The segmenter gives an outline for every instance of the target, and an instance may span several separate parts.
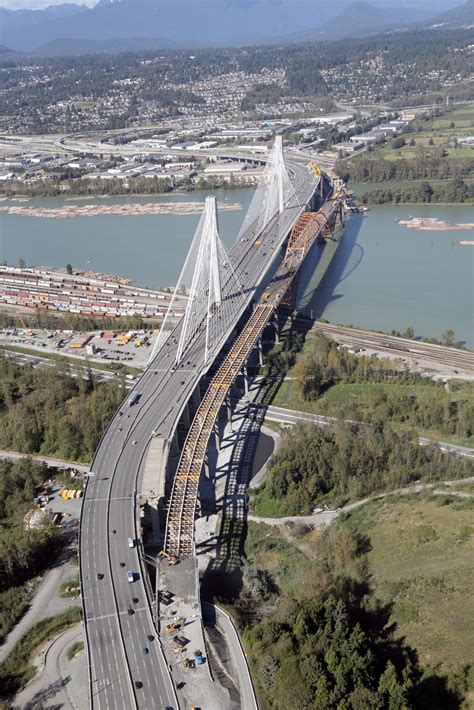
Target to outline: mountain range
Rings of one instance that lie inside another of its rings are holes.
[[[41,10],[8,10],[0,7],[0,43],[16,51],[31,52],[44,55],[126,51],[150,49],[211,47],[330,40],[433,25],[450,27],[474,24],[474,0],[469,0],[459,7],[454,0],[404,0],[395,4],[393,0],[360,0],[347,4],[347,0],[334,0],[330,4],[317,0],[101,0],[93,7],[66,3]]]

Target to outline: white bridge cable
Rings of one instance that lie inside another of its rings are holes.
[[[283,215],[286,209],[300,206],[298,199],[284,162],[281,136],[276,136],[273,148],[269,154],[261,177],[241,227],[238,237],[242,238],[252,226],[252,233],[257,235],[264,231],[266,227],[276,215]]]
[[[186,309],[181,322],[178,351],[176,361],[180,361],[185,351],[205,326],[206,332],[205,363],[209,359],[214,343],[220,342],[220,334],[227,332],[230,321],[241,307],[242,285],[240,276],[232,269],[232,263],[219,237],[215,198],[207,198],[206,207],[201,217],[185,262],[177,283],[160,332],[150,357],[150,363],[166,341],[171,330],[170,321]],[[279,240],[287,231],[301,209],[299,201],[284,162],[281,136],[277,136],[260,180],[240,229],[237,240],[252,241],[267,232]]]
[[[177,364],[181,361],[192,342],[205,328],[206,334],[206,344],[204,357],[206,363],[215,343],[219,342],[238,312],[242,299],[241,280],[232,267],[227,252],[219,237],[216,201],[215,197],[208,197],[183,268],[174,291],[159,337],[150,358],[150,362],[167,339],[167,324],[176,311],[176,304],[186,296],[186,309],[182,319],[176,357]]]

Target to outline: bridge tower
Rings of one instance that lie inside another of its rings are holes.
[[[269,154],[260,180],[244,220],[238,238],[245,237],[251,231],[255,237],[264,231],[271,222],[280,219],[288,209],[299,206],[299,202],[284,161],[282,140],[282,136],[276,136],[273,147]]]
[[[176,365],[181,362],[187,350],[196,337],[205,329],[205,340],[204,363],[208,362],[214,343],[220,342],[221,337],[234,316],[234,311],[238,308],[242,285],[232,267],[225,248],[219,237],[217,205],[216,197],[206,197],[205,206],[166,314],[160,334],[151,356],[150,361],[164,344],[170,324],[170,318],[184,311],[177,336]]]

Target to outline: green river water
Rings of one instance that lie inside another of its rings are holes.
[[[300,305],[306,313],[325,318],[332,322],[388,331],[413,326],[417,334],[440,336],[449,327],[470,347],[474,347],[474,246],[459,246],[458,240],[474,240],[474,230],[462,231],[418,232],[400,225],[394,220],[417,216],[437,217],[450,224],[474,222],[473,209],[465,206],[374,206],[368,213],[351,217],[344,231],[338,248],[332,243],[314,248],[306,264],[299,286]],[[15,215],[0,211],[0,260],[16,263],[21,256],[30,265],[76,266],[129,277],[144,286],[157,287],[173,285],[177,278],[198,221],[199,215],[161,215],[125,216],[101,215],[60,220]],[[224,202],[241,202],[243,210],[220,213],[220,231],[224,242],[229,246],[235,238],[252,195],[252,190],[217,191],[218,200]],[[146,196],[80,200],[77,205],[139,202],[202,201],[207,194],[195,192],[186,195]],[[0,207],[12,204],[28,206],[55,207],[75,203],[59,198],[35,198],[26,203],[0,202]],[[356,191],[363,192],[372,186],[354,186]]]

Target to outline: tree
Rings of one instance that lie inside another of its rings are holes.
[[[453,330],[452,329],[448,329],[443,333],[442,337],[444,345],[448,346],[452,346],[455,342],[455,334]]]
[[[398,136],[393,140],[391,146],[395,149],[399,149],[405,146],[406,142],[404,136]]]
[[[69,262],[66,266],[66,271],[68,275],[72,275],[73,273],[73,269],[71,264]]]
[[[20,257],[18,261],[18,266],[20,269],[24,269],[26,267],[26,263],[24,259],[25,258]]]

